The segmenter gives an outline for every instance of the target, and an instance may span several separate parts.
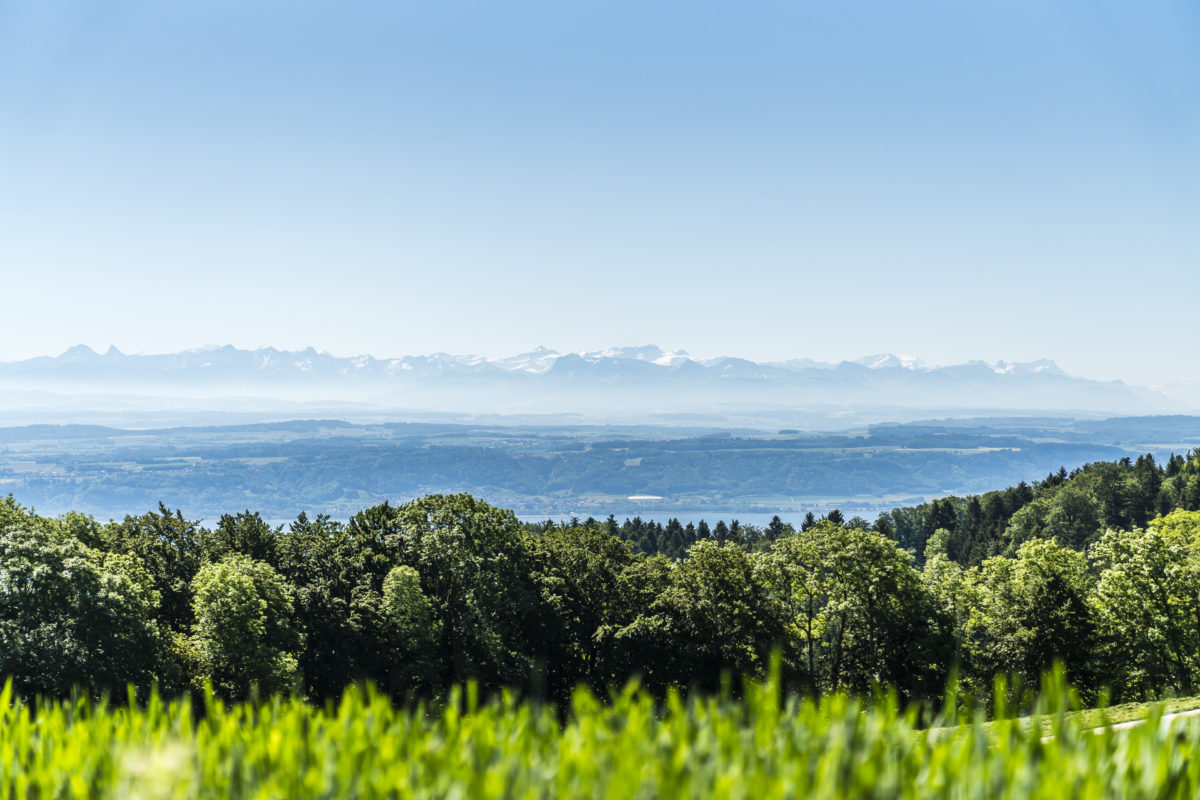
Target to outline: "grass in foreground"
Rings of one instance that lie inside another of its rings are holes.
[[[1048,705],[1054,739],[1043,743],[1040,730],[1016,721],[958,726],[937,737],[915,735],[915,716],[884,700],[869,709],[846,697],[780,702],[774,683],[750,686],[745,700],[670,698],[662,708],[632,689],[607,704],[579,691],[565,725],[551,709],[503,699],[479,706],[460,696],[436,713],[395,709],[383,698],[352,689],[339,704],[322,709],[280,698],[256,705],[226,705],[209,698],[204,708],[152,699],[145,708],[112,708],[85,701],[26,705],[0,693],[0,794],[7,798],[401,798],[414,797],[629,798],[1004,798],[1195,797],[1200,790],[1200,720],[1190,719],[1167,731],[1154,723],[1117,734],[1087,734],[1080,719]]]

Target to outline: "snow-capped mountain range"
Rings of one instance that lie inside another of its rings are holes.
[[[112,347],[101,354],[81,344],[57,355],[0,364],[0,390],[207,396],[227,395],[362,400],[406,408],[434,408],[476,413],[541,410],[556,413],[599,409],[693,411],[719,406],[826,407],[894,406],[906,408],[1048,410],[1137,413],[1178,410],[1182,404],[1155,391],[1114,381],[1101,383],[1068,375],[1050,360],[1019,363],[973,361],[953,366],[931,366],[915,358],[881,354],[835,364],[802,359],[762,363],[734,357],[696,359],[683,350],[665,351],[653,345],[571,353],[542,348],[503,358],[439,353],[395,358],[339,357],[310,348],[298,351],[210,347],[158,355],[130,355]]]

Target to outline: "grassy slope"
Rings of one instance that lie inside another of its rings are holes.
[[[1162,706],[1162,714],[1171,714],[1200,708],[1200,696],[1182,698],[1174,698],[1154,703],[1128,703],[1101,708],[1084,709],[1064,714],[1065,722],[1077,724],[1081,729],[1088,730],[1121,723],[1148,718],[1155,706]],[[1034,724],[1038,724],[1043,736],[1053,734],[1054,718],[1047,716],[1026,717],[1021,720],[1023,728],[1027,729]],[[998,723],[992,722],[985,724],[989,728],[995,727]]]

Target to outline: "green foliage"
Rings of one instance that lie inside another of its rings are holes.
[[[393,568],[386,576],[383,587],[383,598],[386,615],[394,627],[397,642],[406,650],[415,652],[420,650],[436,637],[438,622],[434,619],[431,602],[421,591],[420,578],[415,569],[401,565]]]
[[[947,557],[964,566],[976,566],[992,555],[1015,556],[1018,549],[1029,539],[1051,539],[1066,547],[1083,551],[1096,542],[1107,528],[1126,529],[1143,526],[1156,517],[1175,509],[1200,510],[1200,450],[1185,457],[1172,455],[1161,468],[1151,454],[1109,462],[1090,463],[1070,473],[1063,469],[1030,486],[1024,482],[1004,490],[964,498],[950,497],[919,506],[897,509],[880,517],[875,528],[885,527],[901,545],[923,558],[928,540],[940,529],[946,533],[938,547]]]
[[[440,635],[440,620],[435,618],[432,604],[421,590],[420,575],[411,567],[403,565],[393,568],[385,578],[382,595],[385,615],[388,625],[385,642],[390,651],[388,684],[393,695],[406,696],[430,687],[434,683],[437,666],[432,657],[434,646]]]
[[[431,600],[434,614],[442,623],[437,652],[452,683],[476,677],[488,688],[525,683],[531,672],[536,642],[530,640],[527,624],[538,599],[530,578],[529,554],[521,526],[513,512],[496,508],[467,495],[432,495],[398,507],[386,504],[362,511],[351,520],[347,531],[358,547],[364,569],[372,578],[371,589],[381,592],[384,577],[395,563],[410,566],[419,574],[423,593]]]
[[[230,554],[239,553],[277,568],[279,564],[279,530],[269,526],[257,512],[244,511],[235,515],[226,514],[219,519],[217,527],[211,531],[204,529],[200,531],[199,540],[204,559],[208,561],[218,561]]]
[[[795,643],[797,659],[813,692],[848,690],[867,693],[878,685],[891,686],[908,695],[926,696],[943,682],[950,648],[950,624],[914,565],[912,557],[879,532],[822,522],[774,544],[763,569],[785,610],[790,640]]]
[[[145,687],[153,677],[164,644],[152,614],[158,598],[144,569],[128,554],[103,554],[66,535],[49,522],[21,514],[10,504],[0,526],[0,674],[13,676],[21,692],[64,696],[77,686],[94,692],[111,691],[122,692],[129,681]]]
[[[764,675],[771,648],[785,640],[777,605],[758,567],[758,559],[735,545],[700,541],[689,550],[687,558],[672,567],[665,588],[632,623],[615,632],[613,644],[627,673],[642,673],[647,684],[660,693],[668,687],[696,686],[710,691],[717,689],[723,672],[752,675]]]
[[[964,637],[973,602],[979,598],[971,592],[966,571],[936,548],[928,548],[922,578],[933,602],[935,611],[943,624],[949,626],[952,652],[946,661],[946,666],[955,669],[962,669]]]
[[[565,701],[579,682],[601,687],[621,682],[628,675],[613,667],[612,638],[615,630],[631,622],[638,611],[644,609],[666,583],[666,577],[647,576],[642,569],[648,559],[636,557],[627,545],[606,531],[594,526],[554,527],[529,537],[528,544],[533,571],[531,577],[541,602],[537,633],[545,658],[546,689],[551,697]]]
[[[1180,510],[1154,521],[1147,528],[1128,531],[1108,531],[1093,548],[1093,557],[1100,574],[1092,606],[1109,646],[1110,670],[1119,685],[1139,688],[1142,695],[1155,696],[1164,690],[1189,695],[1200,680],[1200,569],[1200,512]]]
[[[102,546],[106,551],[131,554],[147,571],[160,600],[154,617],[165,630],[185,633],[192,623],[191,584],[201,561],[200,535],[195,523],[184,519],[180,510],[172,513],[161,503],[158,511],[138,516],[127,516],[122,522],[109,524],[102,531]]]
[[[274,692],[293,689],[298,678],[297,662],[294,654],[300,641],[291,624],[292,600],[290,588],[269,565],[237,553],[202,567],[193,580],[195,627],[191,638],[199,668],[199,678],[209,682],[226,697],[245,698],[256,688],[264,692]]]
[[[155,680],[170,694],[211,683],[221,697],[247,697],[252,691],[297,690],[311,700],[334,700],[348,685],[371,681],[396,701],[444,698],[449,687],[475,678],[487,696],[506,689],[564,706],[579,683],[601,690],[637,677],[652,694],[719,690],[725,675],[763,676],[772,651],[781,654],[781,678],[789,690],[816,696],[844,692],[867,696],[886,686],[905,699],[936,698],[949,674],[958,674],[975,696],[989,696],[996,674],[1013,675],[1028,687],[1053,662],[1061,662],[1084,696],[1136,700],[1195,692],[1200,678],[1200,510],[1146,516],[1172,497],[1186,500],[1200,454],[1156,464],[1150,457],[1051,473],[1045,480],[979,496],[899,509],[875,522],[811,518],[796,531],[776,520],[762,530],[733,521],[712,526],[607,520],[524,526],[509,512],[466,495],[433,495],[397,507],[387,503],[359,512],[348,524],[303,514],[288,528],[273,528],[253,512],[223,516],[211,532],[166,509],[104,525],[77,513],[47,520],[8,500],[0,501],[0,662],[22,690],[64,696],[75,686],[101,691],[134,683],[143,694]]]
[[[303,512],[279,539],[279,573],[294,589],[294,605],[297,624],[303,635],[303,644],[298,659],[307,693],[314,698],[336,698],[348,684],[374,676],[381,681],[388,667],[386,648],[380,644],[386,634],[381,597],[374,585],[375,573],[364,570],[363,542],[350,536],[343,525],[324,516],[310,518]]]
[[[1069,678],[1082,686],[1095,687],[1091,671],[1095,653],[1095,630],[1089,606],[1092,582],[1084,556],[1047,539],[1032,539],[1022,544],[1015,558],[993,557],[967,573],[962,591],[967,595],[970,608],[962,633],[965,643],[964,671],[971,687],[983,695],[989,689],[994,675],[1015,675],[1031,686],[1057,661],[1064,664]]]

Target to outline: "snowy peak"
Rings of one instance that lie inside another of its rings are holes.
[[[655,365],[669,367],[677,367],[692,361],[690,356],[685,350],[677,350],[663,353],[652,361]]]
[[[633,347],[616,347],[594,351],[581,351],[570,354],[562,354],[555,350],[540,346],[529,352],[505,358],[488,359],[488,363],[508,372],[542,375],[550,371],[560,359],[568,357],[592,364],[598,364],[610,361],[633,361],[671,368],[678,367],[693,360],[685,350],[664,351],[653,344]]]
[[[831,369],[835,366],[827,362],[822,362],[807,358],[799,358],[776,362],[768,362],[767,366],[771,366],[794,371],[817,369],[826,370]]]
[[[993,365],[988,365],[998,374],[1014,375],[1019,374],[1050,375],[1064,377],[1068,377],[1067,373],[1060,368],[1054,361],[1047,359],[1040,359],[1030,362],[1010,362],[1000,361]]]
[[[558,351],[541,346],[539,346],[532,351],[507,358],[489,359],[489,363],[505,371],[538,375],[543,374],[549,370],[560,356]]]
[[[1051,375],[1066,377],[1067,373],[1058,366],[1054,361],[1047,359],[1041,359],[1030,362],[1018,363],[1013,365],[1018,371],[1022,371],[1034,374]]]
[[[926,369],[926,365],[921,359],[910,356],[899,356],[892,354],[878,354],[857,359],[852,362],[866,367],[870,369],[907,369],[911,370]]]
[[[588,360],[605,359],[635,360],[652,362],[664,356],[662,349],[653,344],[641,346],[631,347],[615,347],[600,351],[586,352],[579,353],[580,356]]]

